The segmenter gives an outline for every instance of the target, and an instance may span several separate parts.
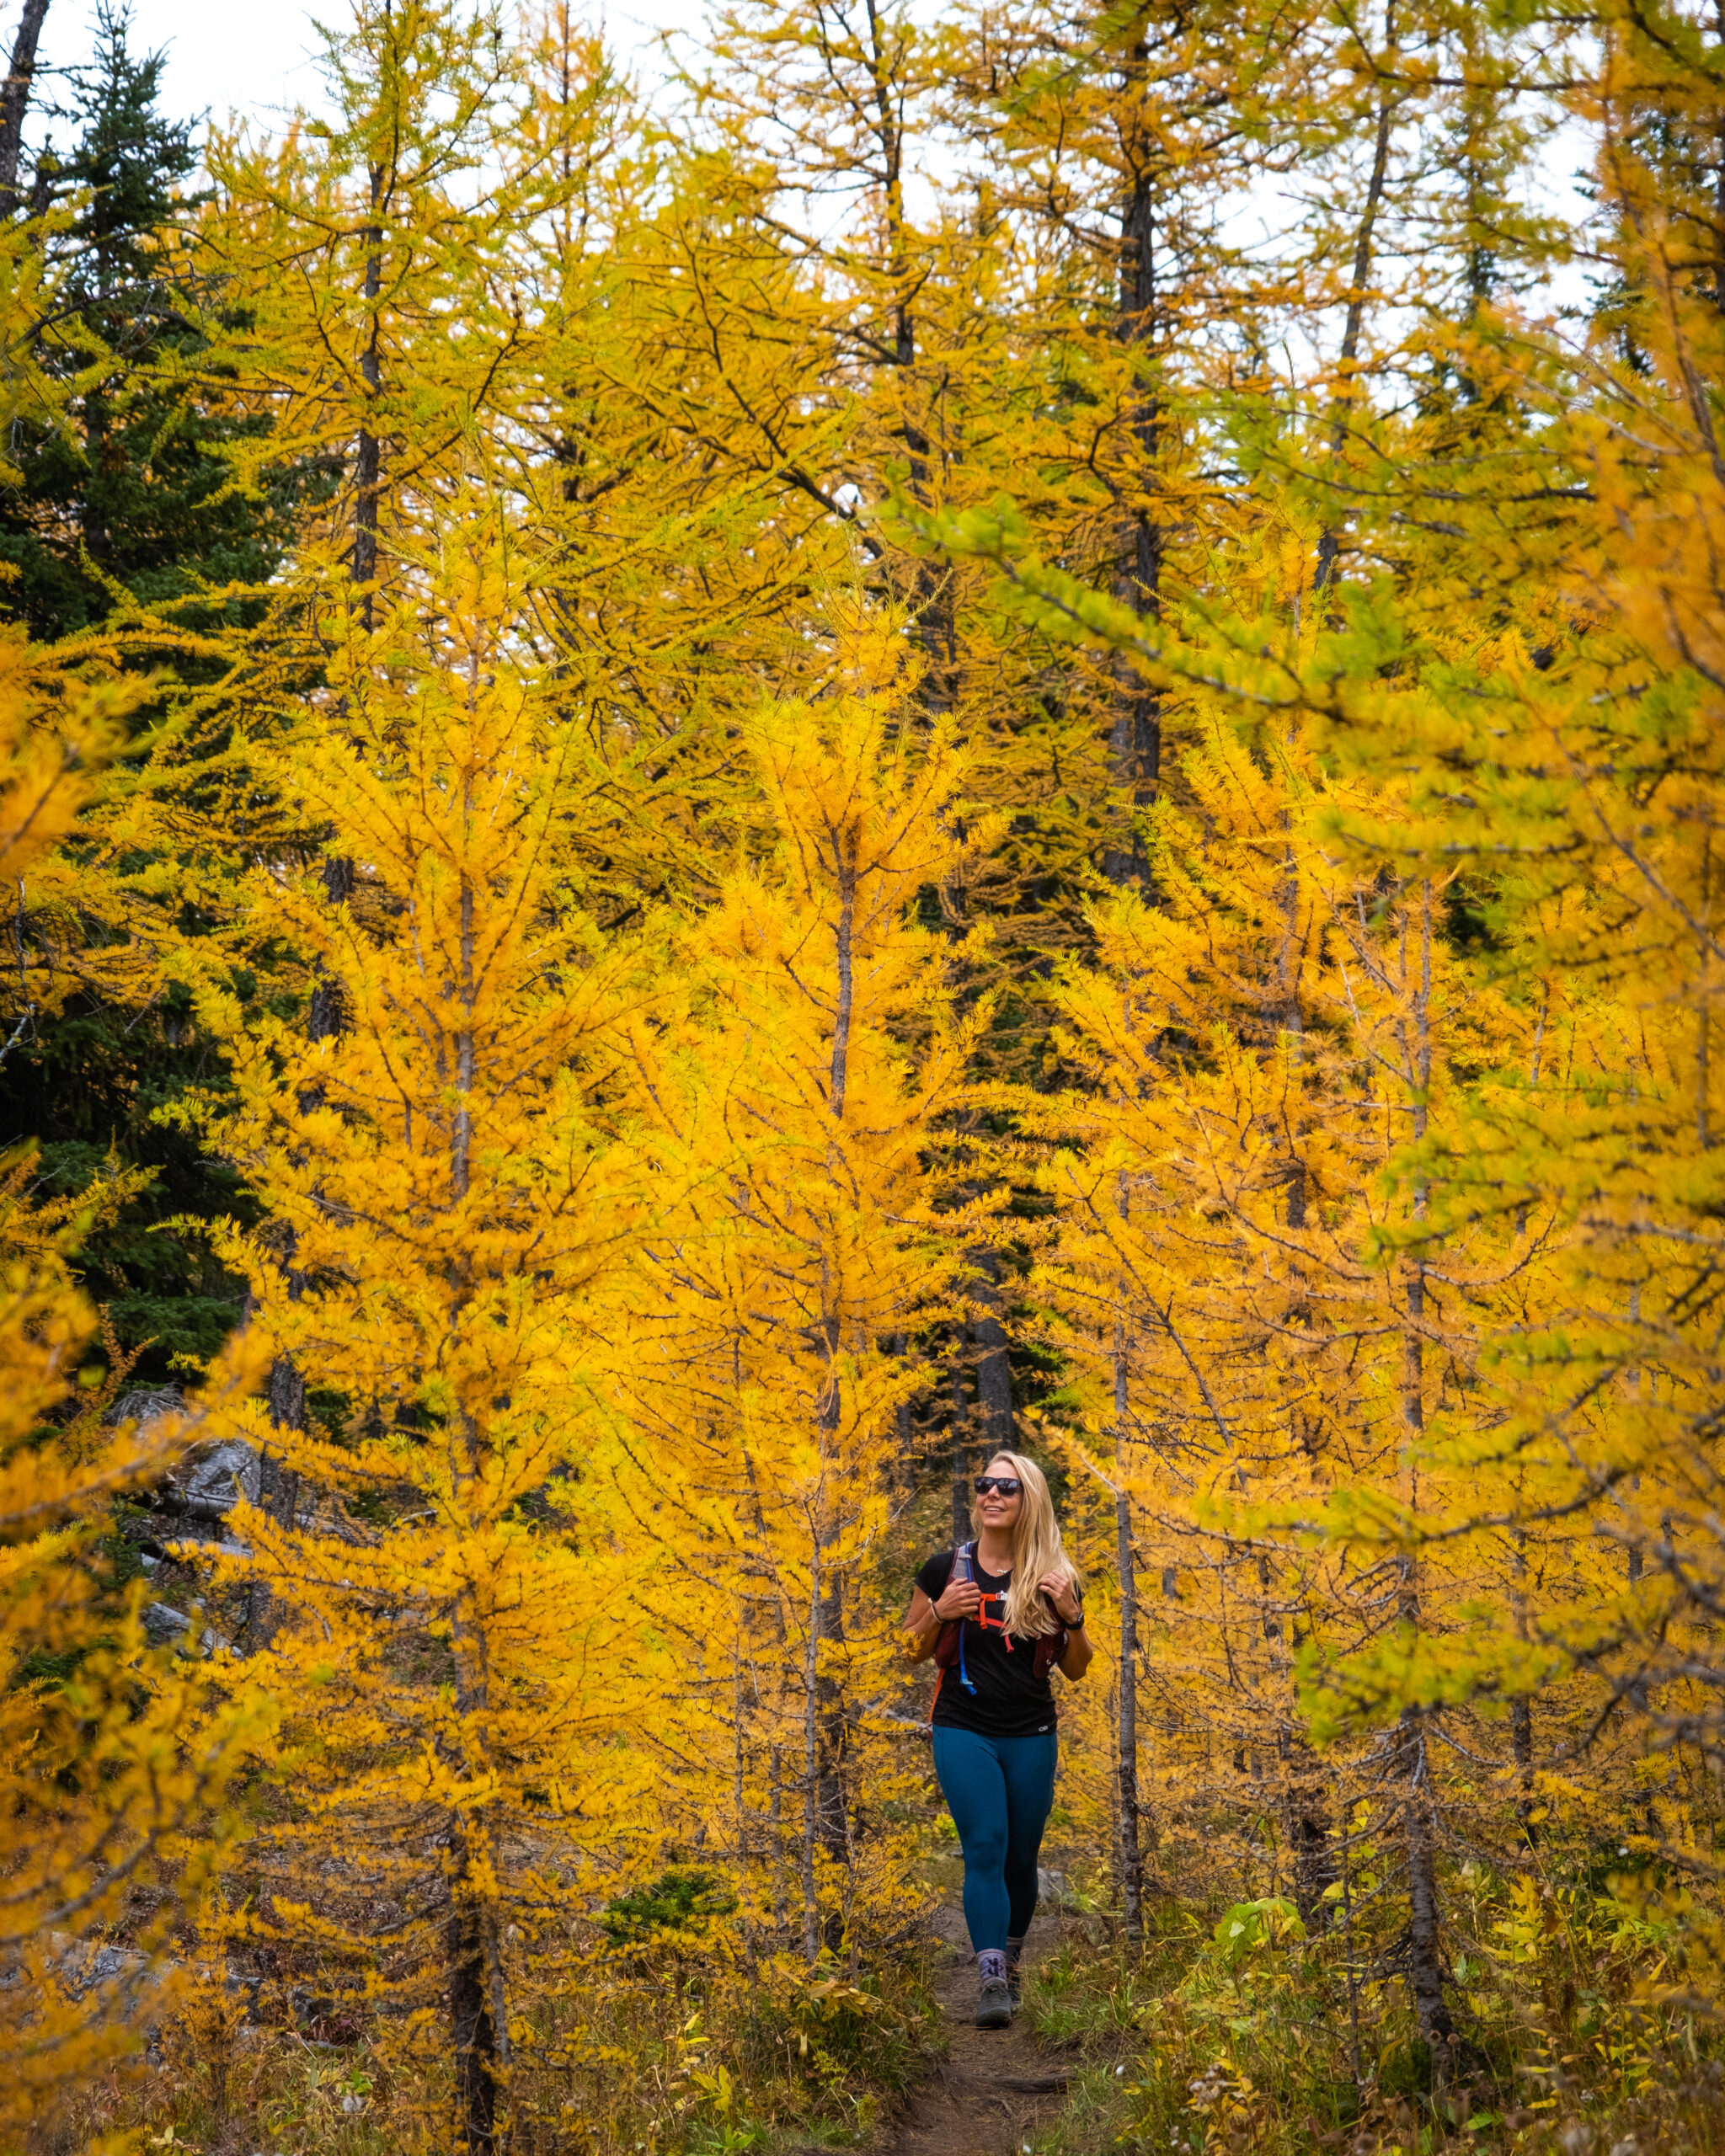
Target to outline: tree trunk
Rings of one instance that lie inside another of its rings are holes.
[[[1161,152],[1155,130],[1133,124],[1123,147],[1132,173],[1121,209],[1121,244],[1116,327],[1121,342],[1135,352],[1154,350],[1161,319],[1156,241]],[[1127,424],[1140,463],[1117,593],[1124,603],[1152,619],[1159,618],[1165,540],[1146,499],[1162,444],[1164,419],[1159,398],[1146,387],[1133,397]],[[1162,749],[1161,697],[1124,664],[1118,669],[1114,719],[1108,741],[1111,782],[1134,815],[1156,798]],[[1144,883],[1148,873],[1147,857],[1135,829],[1126,844],[1105,850],[1102,873],[1114,883]],[[1148,55],[1140,38],[1130,61],[1123,108],[1130,111],[1135,83],[1141,99]]]
[[[1455,2036],[1445,1998],[1435,1861],[1435,1840],[1427,1752],[1422,1723],[1417,1711],[1408,1708],[1401,1716],[1397,1737],[1403,1808],[1404,1837],[1409,1892],[1408,1981],[1420,2031],[1430,2051],[1434,2087],[1442,2086],[1450,2076]]]
[[[1311,1749],[1296,1732],[1284,1734],[1280,1745],[1286,1785],[1288,1831],[1293,1868],[1294,1897],[1297,1909],[1309,1932],[1316,1929],[1327,1913],[1326,1893],[1338,1878],[1325,1784]]]
[[[273,1359],[267,1390],[271,1425],[277,1429],[295,1431],[305,1429],[306,1385],[291,1355]],[[346,1014],[339,984],[320,969],[307,1006],[306,1035],[312,1042],[333,1038],[344,1029]],[[261,1493],[272,1521],[291,1529],[296,1524],[300,1488],[300,1476],[265,1456],[260,1469]],[[248,1600],[247,1628],[250,1643],[268,1647],[280,1626],[279,1600],[262,1580],[254,1580]],[[343,857],[328,857],[320,870],[326,902],[334,908],[351,899],[355,881],[354,862]],[[307,1276],[295,1266],[291,1241],[287,1252],[287,1294],[292,1302],[303,1299]],[[297,1104],[301,1114],[309,1114],[323,1104],[323,1087],[315,1085],[302,1090]]]
[[[775,1933],[782,1931],[786,1919],[784,1882],[783,1790],[783,1754],[782,1747],[775,1742],[769,1749],[769,1792],[767,1824],[769,1846],[772,1854],[772,1906]]]
[[[1016,1433],[1007,1337],[998,1315],[998,1261],[991,1251],[975,1253],[985,1285],[977,1285],[973,1293],[984,1309],[970,1325],[971,1338],[977,1349],[976,1377],[983,1446],[987,1457],[999,1451],[1016,1449]]]
[[[810,1596],[804,1662],[804,1809],[802,1850],[803,1940],[805,1961],[812,1967],[818,1959],[821,1941],[816,1865],[819,1828],[820,1735],[818,1683],[819,1647],[825,1604],[818,1566]]]
[[[465,1864],[451,1884],[454,1901],[445,1934],[455,2068],[455,2146],[459,2156],[496,2156],[497,2035],[490,2004],[486,1949],[481,1912],[465,1897]]]
[[[906,1397],[897,1403],[895,1412],[898,1472],[909,1482],[914,1481],[916,1470],[916,1423],[911,1401]],[[901,1364],[908,1358],[909,1342],[905,1334],[894,1335],[889,1342],[889,1351]]]
[[[1538,1828],[1532,1816],[1535,1807],[1533,1794],[1533,1734],[1531,1703],[1523,1696],[1513,1702],[1511,1709],[1511,1733],[1513,1754],[1517,1768],[1518,1796],[1515,1810],[1519,1831],[1530,1850],[1537,1846]]]
[[[1400,1716],[1397,1739],[1410,1908],[1408,1939],[1409,1981],[1421,2031],[1430,2049],[1434,2086],[1446,2080],[1452,2060],[1454,2031],[1445,2001],[1432,1796],[1423,1721],[1411,1706]],[[1422,1143],[1428,1130],[1430,1081],[1431,889],[1428,879],[1420,884],[1420,975],[1413,1001],[1414,1030],[1410,1081],[1413,1142]],[[1423,1347],[1424,1342],[1426,1258],[1418,1249],[1411,1260],[1404,1337],[1403,1418],[1412,1451],[1424,1434]],[[1398,1609],[1404,1621],[1417,1626],[1420,1617],[1418,1578],[1412,1556],[1402,1559]],[[1427,1188],[1422,1182],[1413,1190],[1413,1218],[1423,1221],[1427,1211]],[[1416,1468],[1410,1463],[1407,1481],[1410,1508],[1417,1503]]]
[[[1332,403],[1330,444],[1332,460],[1338,459],[1346,444],[1354,391],[1354,382],[1367,296],[1367,281],[1374,260],[1375,228],[1385,193],[1396,104],[1386,84],[1379,104],[1374,140],[1374,161],[1359,225],[1340,351],[1337,394]],[[1340,550],[1341,523],[1333,516],[1327,521],[1319,539],[1314,580],[1314,590],[1320,595],[1327,592],[1334,579]],[[1386,0],[1384,34],[1386,46],[1393,45],[1396,35],[1395,0]]]
[[[496,2111],[510,2061],[508,2007],[496,1913],[497,1878],[494,1841],[476,1865],[470,1835],[483,1833],[483,1814],[454,1815],[450,1822],[451,1908],[448,1928],[450,2000],[456,2067],[457,2148],[462,2156],[494,2156]],[[468,1590],[457,1594],[451,1609],[449,1640],[454,1666],[455,1726],[438,1741],[446,1766],[459,1775],[489,1774],[494,1766],[489,1752],[490,1641]],[[464,1481],[477,1481],[490,1465],[483,1433],[464,1410],[457,1417]],[[451,1145],[458,1184],[461,1180],[459,1147]]]
[[[351,581],[367,587],[360,600],[361,620],[367,631],[373,626],[373,602],[370,585],[377,574],[379,510],[382,475],[382,446],[377,430],[368,417],[359,430],[355,460],[355,537],[351,558]],[[360,371],[369,401],[377,400],[382,387],[381,333],[377,304],[381,291],[382,228],[374,223],[365,234],[368,247],[362,290],[368,312],[366,341],[360,357]],[[375,163],[369,170],[371,205],[375,217],[383,196],[386,170]]]
[[[846,1785],[848,1729],[843,1679],[833,1668],[817,1667],[816,1688],[819,1722],[819,1776],[817,1801],[820,1847],[828,1860],[851,1871],[851,1852]],[[829,1650],[844,1644],[841,1575],[836,1570],[829,1573],[820,1612],[820,1638]],[[836,1952],[841,1945],[845,1923],[842,1909],[830,1912],[822,1927],[822,1938],[829,1950]]]
[[[971,1539],[971,1476],[968,1439],[969,1409],[964,1396],[963,1370],[955,1367],[952,1374],[951,1495],[953,1540],[955,1547]]]
[[[1143,1862],[1137,1758],[1136,1660],[1138,1647],[1136,1582],[1130,1499],[1124,1487],[1116,1493],[1115,1513],[1120,1609],[1119,1652],[1117,1689],[1117,1782],[1119,1818],[1119,1884],[1126,1937],[1136,1944],[1143,1939]]]
[[[23,197],[19,184],[23,131],[35,66],[40,36],[48,10],[49,0],[24,0],[19,26],[13,45],[8,75],[0,91],[0,216],[10,217],[17,212]]]
[[[1725,314],[1725,113],[1716,117],[1714,129],[1713,205],[1714,227],[1712,239],[1714,259],[1713,280],[1715,309]],[[1725,0],[1715,0],[1713,14],[1715,39],[1725,39]]]
[[[842,1864],[846,1854],[844,1770],[848,1742],[841,1680],[831,1670],[817,1668],[816,1690],[820,1723],[820,1774],[818,1793],[820,1846],[829,1858]],[[842,1645],[845,1638],[841,1577],[836,1571],[829,1575],[820,1605],[820,1638],[827,1647]]]
[[[1530,1850],[1537,1845],[1537,1829],[1533,1819],[1533,1734],[1531,1700],[1525,1695],[1512,1701],[1510,1711],[1512,1752],[1517,1770],[1518,1795],[1515,1812],[1522,1838]],[[1527,1566],[1525,1529],[1516,1529],[1515,1613],[1518,1636],[1525,1641],[1527,1636],[1526,1583]]]

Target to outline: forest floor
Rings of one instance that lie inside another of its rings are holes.
[[[1072,2065],[1071,2055],[1044,2047],[1022,2015],[1006,2030],[979,2030],[974,2021],[979,1983],[961,1911],[944,1905],[936,1911],[932,1926],[943,1947],[937,1987],[947,2044],[946,2055],[876,2130],[867,2156],[1021,2156],[1063,2107]],[[1060,1931],[1059,1917],[1039,1912],[1027,1940],[1026,1964],[1053,1950]]]

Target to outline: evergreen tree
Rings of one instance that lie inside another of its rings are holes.
[[[283,491],[227,492],[234,440],[260,424],[216,409],[199,377],[206,342],[193,316],[209,296],[188,284],[190,224],[202,199],[184,189],[198,163],[192,124],[159,109],[163,54],[133,51],[128,8],[103,0],[93,64],[72,75],[73,147],[63,158],[44,150],[30,199],[40,243],[56,273],[56,307],[35,336],[42,375],[63,390],[63,403],[28,411],[12,428],[12,470],[0,479],[0,610],[80,670],[147,665],[164,678],[162,693],[132,702],[135,739],[179,700],[220,680],[227,663],[207,648],[212,632],[245,627],[261,611],[254,593],[279,563],[290,527]],[[0,1073],[0,1131],[36,1139],[45,1187],[65,1196],[88,1187],[109,1155],[142,1171],[130,1202],[107,1214],[83,1246],[83,1277],[127,1349],[151,1342],[139,1375],[166,1379],[181,1358],[206,1362],[238,1315],[241,1289],[197,1244],[156,1232],[164,1218],[244,1213],[237,1181],[181,1133],[156,1120],[187,1088],[218,1081],[220,1066],[192,1036],[185,993],[136,974],[123,983],[77,969],[79,985],[8,1021],[24,1028]],[[168,867],[159,834],[150,858],[171,878],[184,929],[207,930],[206,907],[184,905],[185,862]]]
[[[201,198],[184,189],[199,162],[190,120],[171,119],[158,109],[163,53],[135,54],[127,7],[101,0],[94,64],[72,74],[74,146],[62,159],[46,148],[38,163],[31,205],[45,220],[45,245],[64,259],[61,311],[41,333],[46,366],[70,382],[65,409],[14,430],[12,482],[0,490],[0,558],[17,573],[4,589],[3,606],[40,641],[77,636],[109,621],[128,600],[186,622],[182,600],[208,588],[257,584],[275,567],[286,530],[275,504],[226,491],[231,468],[222,451],[237,423],[207,408],[193,365],[203,344],[184,280],[189,221]],[[207,628],[215,609],[199,607],[190,620]],[[63,223],[46,213],[61,205]]]

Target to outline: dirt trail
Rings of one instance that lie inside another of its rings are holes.
[[[950,2048],[948,2057],[911,2094],[902,2111],[881,2126],[872,2156],[1017,2156],[1039,2127],[1061,2108],[1071,2059],[1044,2050],[1021,2020],[1007,2030],[981,2031],[973,2025],[978,1983],[962,1913],[946,1907],[936,1912],[933,1928],[948,1951],[938,1988]],[[1039,1915],[1026,1941],[1027,1963],[1050,1950],[1055,1924]]]

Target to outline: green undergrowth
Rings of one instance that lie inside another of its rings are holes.
[[[673,1967],[656,1941],[641,1939],[640,1911],[627,1908],[614,1929],[628,1933],[622,1952],[607,1951],[580,1988],[546,1999],[511,2029],[517,2051],[499,2117],[499,2149],[516,2156],[772,2156],[788,2148],[852,2148],[868,2138],[896,2097],[926,2071],[938,2042],[939,2016],[923,1960],[913,1953],[895,1961],[887,1976],[857,1975],[825,1961],[811,1972],[784,1957],[748,1969],[685,1956]],[[424,2024],[357,2020],[336,2042],[244,2016],[220,1990],[211,1988],[161,2034],[154,2052],[86,2085],[33,2139],[27,2156],[72,2156],[104,2133],[130,2133],[129,2152],[184,2152],[184,2156],[382,2156],[446,2148],[451,2068],[440,2016]]]
[[[1428,2156],[1429,2151],[1552,2152],[1552,2156],[1707,2156],[1725,2151],[1725,2029],[1698,2015],[1680,1982],[1655,1900],[1464,1867],[1450,1881],[1446,1950],[1450,2003],[1460,2036],[1455,2066],[1439,2085],[1413,2017],[1392,1937],[1361,1942],[1340,1914],[1309,1937],[1291,1903],[1276,1897],[1227,1906],[1163,1901],[1154,1905],[1142,1943],[1128,1942],[1111,1921],[1066,1919],[1057,1945],[1028,1972],[1024,2014],[1042,2044],[1071,2058],[1066,2107],[1033,2145],[1033,2156],[1218,2156],[1218,2152],[1345,2151],[1347,2156]]]

